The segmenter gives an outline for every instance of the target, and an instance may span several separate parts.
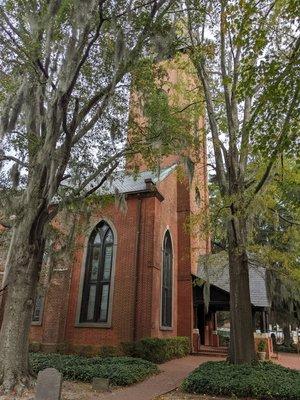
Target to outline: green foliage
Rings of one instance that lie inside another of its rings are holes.
[[[281,345],[277,345],[276,347],[276,351],[280,352],[289,353],[297,353],[297,351],[296,344],[293,343],[289,346],[287,346],[283,344]]]
[[[281,157],[274,167],[273,178],[248,209],[247,213],[248,221],[247,225],[248,231],[248,239],[247,246],[249,251],[260,256],[267,270],[267,282],[269,295],[274,311],[274,319],[278,324],[288,319],[291,323],[300,319],[300,266],[299,262],[300,230],[299,195],[300,179],[299,168],[294,158]],[[209,184],[210,192],[210,226],[215,253],[226,247],[226,223],[228,219],[230,210],[228,206],[231,200],[228,196],[223,199],[213,178]],[[261,159],[250,164],[247,176],[248,181],[256,177],[265,166],[266,161]]]
[[[101,357],[117,357],[121,355],[121,352],[119,348],[114,346],[103,346],[100,348],[99,355]]]
[[[151,361],[155,363],[162,363],[171,360],[171,359],[183,357],[189,354],[190,349],[190,345],[188,337],[175,337],[173,338],[168,338],[164,339],[156,338],[145,338],[133,343],[123,343],[123,349],[126,354],[135,357],[143,358],[143,359]]]
[[[218,329],[217,332],[219,339],[220,346],[229,347],[230,343],[230,333],[229,331],[225,331],[221,329]],[[223,315],[221,314],[223,313],[218,313],[218,321],[220,321],[220,314]],[[228,318],[228,316],[226,316],[224,323]],[[227,314],[227,312],[225,313]],[[221,324],[222,326],[222,323]]]
[[[154,64],[152,58],[145,58],[140,60],[133,73],[132,90],[134,94],[131,98],[131,105],[129,123],[130,139],[140,144],[140,152],[150,168],[156,168],[160,163],[162,157],[172,154],[184,154],[184,150],[189,149],[190,154],[196,154],[200,142],[199,127],[195,128],[203,111],[201,104],[201,94],[197,87],[192,91],[187,91],[188,81],[187,77],[196,79],[194,70],[190,61],[180,53],[174,55],[173,60],[167,60]],[[175,69],[178,76],[176,81],[172,82],[172,73]]]
[[[32,353],[30,356],[30,364],[32,371],[36,374],[43,369],[52,367],[55,368],[63,374],[63,378],[67,380],[76,380],[86,382],[90,382],[96,377],[109,379],[112,385],[121,386],[127,386],[143,380],[147,377],[158,372],[156,365],[147,361],[139,359],[127,357],[97,357],[89,358],[76,355],[44,354],[45,353]]]
[[[258,345],[258,347],[257,347],[259,352],[263,352],[266,351],[266,342],[262,340],[261,340]]]
[[[257,363],[252,365],[248,364],[234,365],[221,361],[223,362],[208,362],[203,364],[189,375],[185,380],[182,385],[183,390],[191,393],[227,396],[248,397],[267,400],[298,400],[300,397],[300,372],[293,370],[268,362]]]

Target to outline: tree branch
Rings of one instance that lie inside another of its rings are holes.
[[[77,122],[76,127],[78,127],[93,107],[97,105],[102,98],[105,105],[113,92],[116,86],[124,76],[124,72],[129,70],[130,65],[135,61],[137,53],[140,49],[157,12],[166,2],[166,0],[162,0],[159,2],[155,1],[149,16],[148,20],[145,24],[144,28],[140,34],[134,47],[129,53],[126,58],[126,60],[121,63],[115,73],[110,83],[104,88],[94,94],[91,98],[82,108],[78,114]],[[86,132],[92,128],[99,117],[99,113],[101,116],[101,109],[105,108],[101,105],[100,109],[90,121],[85,128],[83,128],[82,132],[74,137],[74,142],[78,142],[82,136],[84,136]],[[175,1],[171,0],[173,1],[169,1],[168,7],[160,15],[161,18],[166,11],[171,5]]]
[[[127,149],[123,149],[114,155],[109,158],[108,160],[101,164],[100,165],[89,177],[84,180],[84,181],[76,191],[76,193],[79,193],[91,182],[103,171],[112,163],[114,162],[120,157],[124,154]]]
[[[89,57],[90,51],[97,40],[100,34],[100,31],[102,26],[104,22],[103,11],[102,7],[106,0],[99,0],[98,5],[98,13],[99,21],[97,25],[96,30],[92,38],[89,43],[88,43],[83,55],[76,68],[74,74],[68,87],[64,94],[63,93],[63,98],[65,98],[65,100],[70,97],[76,83],[81,70],[87,59]]]
[[[0,225],[6,229],[10,229],[13,227],[5,222],[1,221],[0,221]]]
[[[249,150],[249,138],[250,136],[248,128],[247,130],[247,125],[251,117],[251,97],[247,95],[244,101],[244,110],[243,123],[241,131],[241,144],[240,151],[239,168],[239,172],[240,178],[242,178],[244,174],[246,167]]]
[[[274,208],[268,207],[269,210],[277,214],[280,219],[290,224],[291,225],[295,225],[300,226],[300,223],[297,221],[291,220],[287,218],[282,215],[276,210]]]
[[[270,160],[264,173],[261,179],[257,185],[254,191],[254,194],[256,194],[261,190],[268,178],[271,172],[273,166],[276,160],[277,156],[283,149],[283,147],[284,141],[288,133],[288,128],[293,109],[298,100],[300,83],[298,82],[292,99],[282,127],[280,135],[275,148],[270,158]]]
[[[237,163],[238,159],[237,142],[238,123],[237,118],[237,104],[232,102],[228,81],[229,77],[226,70],[226,46],[225,39],[226,27],[226,23],[225,2],[222,0],[221,3],[220,30],[220,61],[222,76],[222,83],[224,92],[225,104],[227,119],[227,124],[229,136],[229,146],[230,150],[228,156],[228,168],[230,172],[230,176],[232,176],[234,181],[237,177]],[[237,61],[236,63],[236,69],[237,67]],[[236,80],[238,76],[237,74]]]
[[[11,161],[12,161],[18,164],[23,167],[28,168],[28,164],[24,162],[13,156],[1,155],[0,153],[0,161],[6,161],[4,160]]]
[[[92,188],[87,192],[84,195],[85,198],[92,194],[102,186],[111,175],[116,168],[117,168],[118,164],[118,162],[117,162],[112,165],[112,166],[100,181],[99,183]]]
[[[195,66],[202,84],[204,92],[209,122],[212,135],[213,145],[215,155],[216,167],[217,176],[220,184],[221,190],[223,194],[227,193],[228,187],[226,179],[226,175],[225,170],[224,161],[227,162],[227,151],[223,144],[219,138],[219,132],[217,120],[215,113],[214,108],[211,92],[206,71],[204,64],[203,66],[204,61],[200,60]],[[223,162],[222,151],[225,157]]]

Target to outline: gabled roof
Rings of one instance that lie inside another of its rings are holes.
[[[197,274],[197,276],[215,286],[230,293],[229,278],[229,265],[228,254],[225,250],[215,254],[201,256],[199,259]],[[249,264],[249,275],[250,291],[251,303],[256,307],[270,307],[270,302],[268,298],[266,283],[266,269],[254,254],[248,254]]]
[[[122,193],[126,194],[147,191],[146,181],[149,180],[156,184],[162,181],[168,177],[176,168],[177,164],[161,169],[159,172],[147,171],[140,172],[136,175],[130,175],[122,170],[115,175],[114,179],[105,183],[97,193],[104,194],[109,194]]]

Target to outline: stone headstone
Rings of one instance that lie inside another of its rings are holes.
[[[36,396],[35,400],[60,400],[61,398],[62,374],[54,368],[48,368],[38,373],[37,384]]]
[[[93,378],[92,383],[92,387],[94,390],[103,392],[104,391],[108,391],[109,389],[109,379],[101,378]]]

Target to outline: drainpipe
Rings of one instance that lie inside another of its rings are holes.
[[[135,254],[135,291],[134,308],[134,312],[133,335],[133,341],[137,341],[137,330],[138,314],[137,316],[138,308],[138,292],[140,280],[139,278],[140,272],[140,264],[139,260],[140,250],[141,226],[141,214],[142,197],[138,196],[137,211],[137,229],[136,233]]]

